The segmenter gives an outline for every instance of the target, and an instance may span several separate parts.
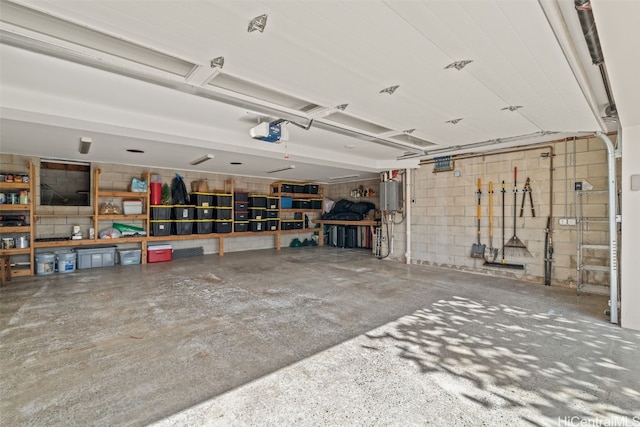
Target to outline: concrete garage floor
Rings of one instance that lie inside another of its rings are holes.
[[[624,421],[629,425],[640,425],[640,333],[609,325],[603,313],[608,298],[597,296],[576,296],[575,291],[422,266],[410,266],[375,259],[367,250],[303,248],[235,253],[183,259],[168,263],[85,270],[65,275],[41,276],[15,282],[0,291],[0,335],[1,391],[0,426],[140,425],[177,426],[189,425],[346,426],[400,425],[586,425],[577,423]]]

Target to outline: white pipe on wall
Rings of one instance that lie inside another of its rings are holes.
[[[609,238],[610,264],[609,268],[610,276],[610,323],[618,324],[618,292],[617,241],[616,210],[616,198],[617,190],[616,186],[615,155],[615,147],[607,135],[601,132],[595,133],[605,144],[607,148],[608,158],[608,205]]]
[[[412,184],[411,180],[410,169],[405,169],[405,195],[404,199],[406,218],[405,216],[406,226],[406,253],[405,251],[406,264],[410,264],[411,262],[411,202],[410,198],[412,193],[411,188]]]

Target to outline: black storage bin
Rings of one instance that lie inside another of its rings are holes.
[[[323,199],[314,199],[310,200],[310,204],[311,204],[310,208],[315,210],[322,209]]]
[[[283,220],[285,221],[281,221],[281,230],[285,230],[302,229],[303,227],[303,221],[291,220]]]
[[[305,185],[294,184],[293,187],[293,193],[304,193],[305,191]]]
[[[232,207],[232,194],[222,193],[214,193],[213,196],[213,205],[219,207]]]
[[[249,192],[245,192],[237,191],[238,192],[234,192],[234,196],[235,202],[248,202],[249,198]]]
[[[192,234],[193,230],[193,221],[181,220],[175,220],[172,224],[172,234],[177,235],[188,235]]]
[[[180,221],[192,220],[194,218],[194,214],[195,206],[185,205],[173,205],[173,219]]]
[[[277,219],[270,219],[266,221],[266,230],[271,231],[273,231],[278,230],[279,222],[281,222]]]
[[[265,218],[269,219],[278,218],[279,212],[279,210],[277,209],[267,209],[265,212]]]
[[[310,200],[306,200],[294,199],[293,202],[293,208],[296,209],[312,209],[311,201]]]
[[[235,204],[234,209],[237,211],[245,211],[247,210],[249,206],[248,201],[236,201]]]
[[[278,209],[279,207],[279,198],[277,197],[271,197],[267,196],[267,209]]]
[[[198,221],[194,221],[193,232],[197,234],[207,234],[212,233],[213,229],[213,221],[211,220],[200,220]]]
[[[291,193],[293,192],[293,188],[292,184],[286,183],[282,183],[277,186],[279,187],[274,187],[274,193],[279,193],[277,192],[284,193]]]
[[[294,221],[294,229],[303,229],[303,221]]]
[[[318,194],[319,190],[319,186],[315,184],[306,184],[305,186],[305,190],[304,192],[308,194]]]
[[[206,207],[202,206],[197,206],[195,209],[195,218],[199,220],[201,220],[212,219],[214,214],[214,208],[209,206]]]
[[[171,212],[172,206],[160,205],[162,206],[155,205],[150,207],[150,214],[151,220],[167,220],[171,219]]]
[[[245,232],[249,231],[249,221],[243,221],[241,222],[234,222],[234,231],[237,232]]]
[[[265,231],[266,229],[266,220],[251,220],[249,221],[250,225],[250,230],[254,232],[258,232]]]
[[[213,232],[216,233],[231,233],[233,224],[232,221],[217,220],[213,220]]]
[[[151,236],[167,236],[171,234],[171,221],[166,220],[168,221],[150,220],[151,228]]]
[[[190,193],[190,202],[193,203],[198,206],[211,206],[213,203],[213,193],[192,192],[194,193]]]
[[[267,206],[267,197],[265,196],[249,196],[249,205],[250,207],[261,208],[266,208]]]
[[[249,212],[247,211],[236,211],[234,214],[234,220],[237,221],[248,221],[249,219]]]
[[[249,208],[249,218],[251,219],[255,219],[259,220],[265,218],[265,214],[266,210],[263,208]]]
[[[232,208],[227,208],[215,207],[214,210],[214,218],[218,220],[228,220],[232,219]]]

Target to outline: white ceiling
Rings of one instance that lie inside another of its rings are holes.
[[[423,158],[449,152],[492,149],[554,139],[568,135],[605,130],[616,123],[601,120],[608,102],[597,67],[591,64],[572,1],[507,1],[191,1],[37,1],[1,2],[0,147],[2,152],[71,159],[327,182],[332,178],[356,174],[361,178],[373,176],[380,170],[413,167]],[[304,126],[314,119],[309,130],[288,123],[289,141],[278,145],[249,138],[249,129],[262,121],[279,117]],[[615,11],[618,3],[635,3],[620,1],[598,2],[607,31],[601,31],[601,39],[616,29],[607,22],[633,19]],[[147,55],[137,63],[121,58],[101,42],[106,36]],[[252,17],[268,14],[265,32],[246,31]],[[93,138],[90,154],[78,153],[80,136]],[[216,158],[196,167],[188,162],[209,152]],[[444,68],[458,60],[473,60],[462,70]],[[625,119],[621,106],[634,112],[638,102],[619,102],[620,118]],[[152,68],[150,50],[163,54],[160,65]],[[213,70],[209,64],[216,57],[224,57],[224,67]],[[265,172],[295,164],[295,169],[269,175]],[[608,68],[616,70],[617,56],[606,56]],[[400,86],[393,94],[379,92],[393,85]],[[165,71],[175,60],[180,71]],[[202,81],[214,71],[220,72],[210,82]],[[128,148],[144,150],[145,154],[129,154]],[[26,15],[24,7],[45,13]],[[349,104],[342,113],[334,109],[341,104]],[[503,110],[509,106],[523,106],[516,111]],[[614,88],[624,87],[620,81],[611,83]],[[561,41],[566,36],[571,50]]]

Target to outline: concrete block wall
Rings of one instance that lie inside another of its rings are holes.
[[[372,179],[341,183],[331,184],[324,187],[324,196],[336,202],[341,199],[345,199],[353,201],[366,201],[375,204],[376,208],[380,208],[379,197],[380,180],[376,178],[377,179]],[[368,197],[353,197],[351,194],[352,190],[358,189],[362,185],[364,188],[373,190],[373,195]]]
[[[550,185],[551,151],[547,145],[532,149],[473,157],[459,156],[455,161],[454,171],[433,173],[433,164],[425,164],[415,171],[411,224],[412,245],[411,250],[413,262],[542,282],[544,277],[544,247],[547,216],[553,215],[553,254],[552,285],[576,286],[577,272],[577,225],[560,225],[560,218],[576,218],[576,193],[573,186],[576,181],[592,184],[594,190],[607,190],[607,154],[605,145],[597,138],[587,138],[553,143],[553,189]],[[501,182],[505,180],[505,241],[514,236],[513,205],[514,166],[518,169],[517,184],[515,234],[527,246],[530,256],[523,251],[510,249],[505,250],[506,263],[524,264],[524,270],[484,267],[484,260],[470,257],[471,247],[476,240],[477,179],[482,179],[481,212],[481,243],[489,245],[489,206],[488,183],[492,180],[494,188],[493,246],[499,249],[498,263],[502,255],[502,203]],[[607,210],[607,194],[582,196],[582,216],[605,217]],[[604,244],[608,243],[607,222],[591,223],[585,227],[585,241]],[[394,225],[392,259],[405,261],[405,224]],[[523,218],[519,217],[523,194],[522,189],[528,176],[530,180],[536,217],[532,217],[528,195],[526,199]],[[604,251],[587,251],[585,259],[589,264],[608,265],[608,253]],[[584,279],[591,283],[608,285],[608,273],[591,273]]]

